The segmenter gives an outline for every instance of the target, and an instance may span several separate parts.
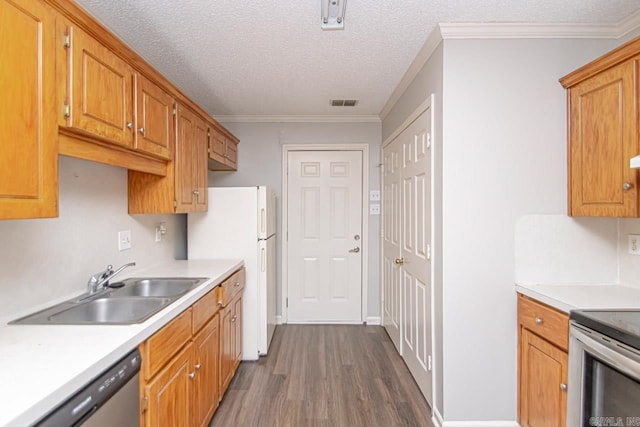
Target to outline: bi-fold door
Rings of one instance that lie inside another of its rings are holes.
[[[431,238],[432,234],[431,161],[431,111],[429,107],[392,141],[383,148],[383,323],[394,344],[403,358],[428,402],[432,404],[432,323],[431,319],[432,307],[431,295],[432,291]]]

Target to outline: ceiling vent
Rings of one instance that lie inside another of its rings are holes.
[[[358,104],[358,100],[347,100],[333,99],[335,100],[330,100],[330,102],[331,106],[338,107],[343,107],[341,106],[348,107],[353,107],[357,105]]]

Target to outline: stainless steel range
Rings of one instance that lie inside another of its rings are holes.
[[[567,419],[567,427],[588,426],[640,426],[640,310],[573,310],[570,315],[569,373]]]

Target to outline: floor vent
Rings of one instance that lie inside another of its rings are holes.
[[[338,107],[344,106],[345,107],[353,107],[357,105],[358,101],[359,100],[347,100],[333,99],[335,100],[330,100],[330,102],[331,106]]]

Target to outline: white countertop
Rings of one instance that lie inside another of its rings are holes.
[[[530,285],[516,284],[516,291],[533,298],[564,312],[568,312],[573,309],[640,309],[640,288],[610,284],[536,284]]]
[[[243,265],[242,260],[203,260],[199,261],[176,261],[137,272],[135,277],[210,277],[208,281],[188,293],[143,323],[131,325],[0,325],[0,426],[26,426],[36,421],[100,373],[125,355]],[[123,274],[122,278],[131,277]]]

